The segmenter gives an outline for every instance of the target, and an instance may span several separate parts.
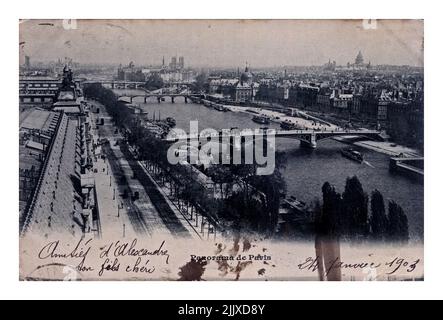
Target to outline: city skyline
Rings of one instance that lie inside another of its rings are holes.
[[[329,61],[336,61],[338,65],[353,63],[357,53],[361,51],[366,62],[376,65],[390,64],[397,65],[423,66],[423,20],[378,20],[375,29],[371,25],[367,28],[361,20],[168,20],[76,20],[76,29],[68,29],[72,24],[65,28],[62,20],[23,20],[20,25],[20,63],[24,63],[25,56],[30,56],[33,61],[49,62],[67,56],[82,64],[125,64],[131,61],[138,65],[161,65],[162,58],[185,56],[187,66],[230,68],[241,66],[247,61],[252,68],[265,68],[281,66],[306,66],[321,65]],[[48,39],[52,42],[53,46],[47,46]]]

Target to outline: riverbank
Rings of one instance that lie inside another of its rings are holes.
[[[366,141],[352,141],[353,137],[337,137],[332,139],[342,143],[350,144],[364,148],[377,152],[393,157],[397,156],[402,155],[406,157],[423,157],[418,150],[413,149],[403,146],[395,144],[388,142],[372,141],[368,140]]]
[[[105,161],[109,164],[105,168],[101,168],[99,173],[105,172],[107,184],[111,191],[111,198],[103,192],[98,195],[105,198],[101,202],[107,205],[116,202],[115,210],[107,209],[103,216],[107,223],[107,229],[123,230],[123,234],[127,236],[134,234],[146,236],[160,235],[166,239],[172,237],[201,239],[200,234],[184,219],[182,214],[177,214],[174,206],[162,195],[162,191],[149,175],[133,157],[126,145],[122,142],[123,138],[104,106],[96,101],[88,101],[92,105],[101,109],[100,114],[91,114],[105,120],[104,125],[97,126],[98,130],[97,139],[104,138],[109,141],[104,147]],[[123,227],[114,226],[114,224],[122,225]]]
[[[334,130],[338,128],[337,126],[325,122],[321,123],[321,122],[314,119],[310,120],[298,117],[292,116],[287,115],[283,113],[255,107],[240,107],[236,106],[224,105],[228,110],[232,112],[243,113],[247,113],[251,114],[262,115],[270,118],[270,121],[279,124],[285,121],[293,123],[297,125],[301,128],[315,130]]]
[[[411,241],[421,241],[423,236],[423,185],[401,175],[389,173],[389,155],[381,149],[372,150],[368,147],[363,150],[365,162],[361,164],[344,158],[339,151],[346,146],[341,142],[331,139],[322,140],[316,149],[300,148],[297,140],[289,139],[278,139],[278,150],[286,154],[287,160],[285,167],[282,171],[282,175],[287,185],[287,195],[292,195],[307,203],[322,197],[321,187],[326,181],[335,186],[336,190],[343,193],[347,177],[357,176],[362,183],[364,188],[369,194],[376,189],[382,193],[385,199],[395,200],[405,211],[409,219]],[[159,104],[155,102],[141,103],[143,110],[151,115],[161,113],[163,118],[171,117],[177,120],[177,128],[188,129],[190,121],[199,120],[199,128],[210,128],[219,129],[235,127],[241,129],[256,128],[264,126],[252,122],[253,112],[247,112],[248,107],[234,106],[229,106],[231,112],[220,112],[198,103],[185,104],[184,101],[179,100],[174,103],[166,101]],[[270,128],[278,129],[282,119],[275,119],[269,124]],[[280,110],[277,115],[287,117]],[[256,108],[252,111],[260,112],[260,108]],[[263,110],[267,115],[270,110]],[[384,148],[389,148],[386,142]]]

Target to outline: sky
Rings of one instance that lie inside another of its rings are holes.
[[[340,65],[354,61],[358,51],[362,51],[365,61],[374,65],[381,64],[423,66],[423,20],[379,20],[369,23],[362,20],[78,20],[70,23],[59,20],[21,20],[20,25],[20,62],[23,63],[24,55],[30,56],[32,61],[54,61],[60,58],[69,57],[80,63],[117,63],[128,64],[131,60],[137,65],[160,65],[163,55],[167,64],[172,56],[184,56],[186,66],[195,67],[232,67],[245,66],[246,60],[251,67],[303,66],[314,65],[322,65],[330,59]]]

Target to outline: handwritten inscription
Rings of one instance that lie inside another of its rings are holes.
[[[362,261],[354,263],[348,263],[340,260],[340,258],[336,258],[335,260],[329,261],[325,263],[325,274],[328,275],[335,269],[348,270],[359,270],[363,271],[369,269],[377,269],[382,267],[386,269],[386,275],[394,275],[404,271],[407,273],[411,273],[415,271],[421,260],[420,259],[412,260],[408,260],[404,258],[397,257],[393,259],[383,262],[366,261]],[[320,267],[320,261],[319,257],[307,257],[303,263],[298,264],[298,270],[307,270],[313,272],[317,272]]]
[[[116,279],[123,278],[160,278],[153,274],[160,272],[164,276],[164,270],[171,270],[170,262],[171,256],[165,241],[151,243],[147,243],[136,238],[129,241],[119,241],[104,242],[100,240],[83,238],[73,243],[65,242],[60,240],[50,241],[44,244],[37,253],[37,257],[41,262],[36,269],[40,274],[44,268],[55,268],[59,266],[66,266],[61,275],[67,279],[94,278]],[[413,275],[416,271],[420,272],[422,265],[421,259],[406,258],[401,256],[377,257],[371,254],[362,259],[353,259],[356,261],[348,261],[342,258],[337,258],[326,261],[318,257],[312,256],[304,258],[295,264],[294,269],[305,272],[314,273],[320,273],[325,275],[334,274],[338,269],[349,275],[361,274],[364,279],[374,280],[409,275]],[[262,265],[269,265],[274,257],[266,254],[239,254],[191,255],[191,261],[203,261],[208,264],[212,264],[225,274],[228,272],[239,273],[245,265],[260,265],[259,274],[263,275],[265,270]],[[235,262],[232,266],[228,262]]]
[[[164,240],[159,245],[148,248],[138,244],[138,239],[134,239],[130,242],[118,241],[109,243],[103,246],[94,246],[94,239],[80,239],[72,248],[70,244],[65,244],[58,240],[49,242],[42,247],[38,254],[38,258],[43,261],[57,261],[65,263],[75,263],[75,270],[81,273],[96,273],[98,277],[102,277],[107,274],[122,272],[129,274],[143,274],[148,275],[154,273],[159,266],[169,265],[170,255]]]

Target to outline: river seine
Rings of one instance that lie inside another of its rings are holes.
[[[356,146],[354,148],[362,153],[366,162],[361,164],[342,157],[340,151],[345,145],[340,142],[329,139],[320,141],[315,150],[300,147],[299,141],[288,139],[277,139],[277,149],[286,152],[288,161],[283,172],[287,186],[287,194],[292,195],[308,203],[316,198],[321,199],[321,186],[327,181],[336,186],[337,190],[343,193],[346,178],[354,175],[358,177],[369,196],[373,189],[377,189],[383,194],[386,204],[390,198],[401,205],[409,219],[411,241],[422,241],[423,237],[424,213],[424,189],[423,184],[406,177],[389,173],[389,156],[367,149]],[[223,112],[217,111],[199,104],[189,103],[185,104],[183,98],[175,98],[175,103],[171,103],[170,98],[166,97],[164,102],[158,103],[155,98],[150,98],[145,105],[143,98],[134,98],[134,103],[139,104],[147,112],[149,117],[163,118],[172,117],[176,120],[176,127],[189,131],[189,122],[193,120],[199,120],[199,131],[208,128],[220,129],[236,127],[240,129],[251,128],[257,128],[261,126],[251,121],[252,115],[245,113]],[[113,90],[117,93],[130,92],[135,90]],[[267,127],[278,129],[279,125],[274,123]]]

